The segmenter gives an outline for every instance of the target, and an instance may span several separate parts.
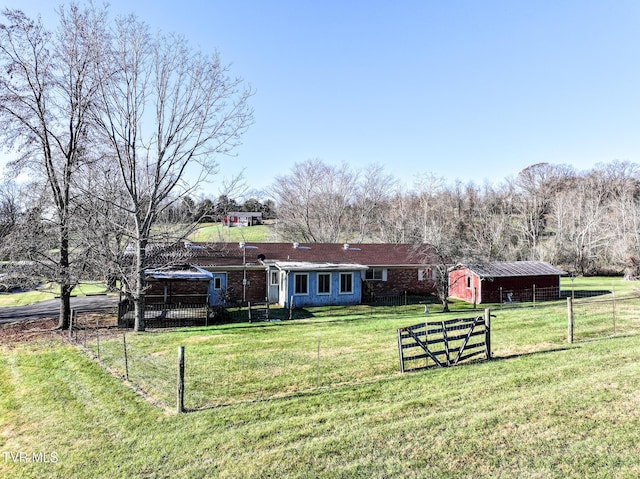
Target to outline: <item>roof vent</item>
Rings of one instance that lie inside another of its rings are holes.
[[[293,248],[296,249],[299,247],[299,243],[298,242],[294,242],[293,244]]]
[[[350,245],[348,243],[344,243],[343,246],[344,250],[349,250]]]
[[[245,246],[245,242],[240,242],[239,245],[240,248],[244,248]]]

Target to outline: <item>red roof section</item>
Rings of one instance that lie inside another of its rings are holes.
[[[437,262],[430,255],[430,250],[427,245],[417,246],[410,244],[350,244],[318,243],[244,243],[244,248],[238,243],[185,243],[188,255],[181,260],[200,266],[237,266],[243,264],[243,251],[247,263],[254,263],[276,261],[294,261],[316,263],[358,264],[370,266],[413,266]]]

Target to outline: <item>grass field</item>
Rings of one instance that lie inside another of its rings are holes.
[[[144,400],[76,348],[53,338],[0,346],[0,476],[34,478],[136,477],[243,478],[632,478],[640,477],[640,314],[620,317],[615,336],[607,327],[593,335],[590,323],[577,325],[578,343],[566,344],[566,305],[561,301],[554,307],[498,309],[492,321],[494,360],[400,375],[395,338],[396,329],[425,319],[418,309],[360,317],[315,316],[291,322],[228,325],[126,335],[133,350],[144,352],[160,370],[174,371],[177,345],[185,345],[187,360],[187,406],[229,403],[179,415]],[[614,287],[620,296],[638,285],[628,283]],[[148,371],[145,380],[151,383],[161,371]],[[189,383],[189,376],[205,377],[204,384]],[[588,279],[589,288],[601,290],[598,280]],[[172,393],[153,392],[168,403]],[[317,367],[318,338],[321,346],[320,371]],[[33,453],[37,459],[55,458],[55,462],[34,462]]]
[[[275,227],[271,224],[266,224],[247,227],[225,227],[220,223],[202,223],[197,229],[189,238],[192,241],[217,242],[238,242],[242,241],[253,242],[264,242],[277,241]]]

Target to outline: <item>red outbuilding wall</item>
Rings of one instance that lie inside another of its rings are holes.
[[[526,302],[558,299],[560,295],[560,276],[551,275],[502,277],[490,278],[482,280],[472,271],[467,268],[462,268],[450,272],[449,279],[449,293],[451,297],[458,298],[470,303],[476,302],[477,304],[484,303],[496,303],[507,302],[509,299],[514,302]]]

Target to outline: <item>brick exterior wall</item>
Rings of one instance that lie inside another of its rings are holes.
[[[166,285],[168,298],[167,302],[171,304],[186,303],[206,303],[208,294],[209,281],[201,280],[150,280],[147,282],[146,301],[149,304],[155,304],[164,303],[165,287]]]
[[[249,283],[246,287],[245,292],[246,302],[264,302],[267,294],[267,284],[266,282],[267,274],[265,270],[256,270],[246,269],[246,277]],[[234,270],[227,273],[227,288],[230,303],[241,303],[243,298],[243,285],[242,287],[243,274],[243,270]]]
[[[363,286],[363,299],[369,293],[373,292],[374,296],[390,296],[404,294],[404,293],[420,295],[427,295],[435,291],[434,282],[431,280],[418,281],[418,268],[398,268],[396,269],[387,269],[387,277],[386,281],[376,280],[366,280]]]

